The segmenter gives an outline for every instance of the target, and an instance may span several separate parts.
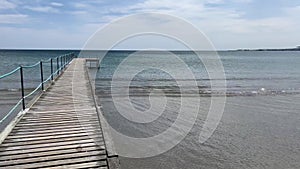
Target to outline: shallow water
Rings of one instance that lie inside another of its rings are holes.
[[[133,51],[114,51],[107,54],[102,60],[100,72],[97,73],[96,87],[98,96],[105,116],[114,129],[130,137],[143,138],[154,136],[168,129],[178,117],[178,110],[180,106],[180,97],[191,99],[200,95],[201,107],[193,127],[184,140],[167,152],[154,157],[137,159],[120,157],[122,168],[206,168],[293,168],[300,168],[300,106],[299,102],[300,96],[300,52],[219,52],[225,70],[227,89],[226,93],[212,91],[210,80],[219,82],[225,79],[210,79],[201,61],[192,52],[175,52],[186,64],[194,74],[195,78],[179,77],[175,78],[166,72],[156,69],[149,69],[139,72],[131,80],[128,72],[138,69],[142,69],[145,65],[145,61],[150,62],[154,65],[159,64],[164,65],[180,75],[184,72],[185,67],[176,65],[169,56],[158,52],[148,52],[140,53],[140,57],[128,63],[118,78],[114,79],[118,82],[115,89],[120,92],[114,93],[114,97],[125,97],[129,94],[132,107],[140,111],[146,111],[152,106],[149,101],[149,93],[151,98],[160,99],[165,96],[168,101],[164,112],[153,122],[145,123],[135,123],[123,117],[115,108],[111,96],[111,82],[112,76],[120,63],[130,55],[134,53]],[[20,64],[32,64],[40,60],[66,53],[70,51],[0,51],[0,75],[12,70]],[[210,104],[210,95],[228,96],[224,113],[218,127],[210,138],[203,145],[198,141]],[[0,106],[2,112],[8,109],[8,101],[11,106],[13,101],[19,98],[18,90],[19,86],[18,75],[5,81],[0,80],[1,98]],[[34,69],[27,74],[28,87],[35,86],[40,80]],[[82,52],[85,57],[96,57],[100,56],[99,52]],[[155,109],[144,116],[148,118],[155,117],[161,109]],[[123,82],[130,79],[129,93],[124,93],[128,87]],[[203,52],[199,55],[209,58],[211,53]],[[198,87],[192,89],[189,85],[196,82]],[[115,144],[126,145],[115,139]],[[129,115],[134,119],[134,114],[128,110]],[[172,131],[182,132],[180,128],[176,128]],[[122,106],[127,111],[128,103]],[[184,119],[185,124],[192,122]],[[190,106],[196,105],[191,101]],[[185,86],[178,86],[181,82]]]
[[[154,157],[137,159],[120,157],[122,168],[172,168],[176,169],[187,168],[225,168],[234,168],[238,169],[243,168],[268,168],[272,169],[287,168],[291,168],[295,169],[300,167],[300,141],[300,107],[299,103],[300,99],[300,95],[289,95],[287,96],[261,96],[249,97],[241,96],[228,98],[222,119],[213,135],[203,144],[199,143],[199,135],[204,121],[206,117],[209,103],[209,97],[202,98],[202,107],[194,126],[185,139],[169,151]],[[163,116],[154,122],[146,124],[139,124],[131,122],[121,116],[114,110],[111,100],[107,98],[102,99],[103,111],[109,122],[114,128],[120,132],[129,136],[138,138],[141,137],[146,138],[163,132],[176,119],[176,113],[169,111],[168,115]],[[134,98],[133,104],[138,105],[147,109],[147,98],[139,98]],[[122,146],[126,146],[126,144],[114,141]]]
[[[172,168],[176,169],[187,168],[225,168],[271,168],[300,168],[300,141],[300,107],[299,103],[300,75],[300,58],[299,52],[220,52],[226,75],[227,91],[214,93],[211,89],[210,80],[219,82],[225,79],[210,79],[201,61],[191,53],[180,52],[176,54],[185,62],[195,75],[195,79],[172,77],[170,73],[156,69],[148,69],[135,74],[134,78],[130,77],[130,73],[145,66],[149,62],[153,62],[153,65],[160,64],[170,67],[175,72],[184,72],[185,67],[176,65],[170,57],[166,55],[155,53],[150,54],[146,52],[126,64],[124,69],[117,78],[112,78],[119,66],[131,53],[112,53],[103,58],[103,62],[100,71],[97,75],[97,92],[103,112],[109,123],[115,130],[130,137],[137,138],[147,138],[158,135],[170,128],[178,116],[180,105],[180,99],[201,96],[201,108],[193,128],[181,142],[170,150],[157,156],[146,158],[129,158],[121,157],[121,168]],[[199,136],[206,118],[210,102],[210,95],[227,96],[226,107],[219,125],[211,137],[203,145],[199,141]],[[155,117],[161,110],[150,103],[149,98],[161,98],[166,97],[168,101],[163,113],[153,122],[145,123],[132,122],[138,114],[130,109],[133,108],[142,113],[154,106],[153,111],[145,115],[145,119]],[[111,96],[122,98],[129,96],[130,104],[124,104],[112,99]],[[126,148],[127,144],[115,138],[116,147]],[[188,85],[197,82],[197,88],[192,88]],[[148,61],[146,57],[152,55],[153,61]],[[210,57],[208,53],[200,53],[204,57]],[[116,109],[115,104],[121,104],[121,109]],[[174,128],[176,132],[181,133],[181,128]],[[184,82],[184,86],[178,86],[180,82]],[[197,104],[191,101],[190,106]],[[130,81],[130,86],[124,82]],[[160,147],[151,147],[156,150]],[[163,142],[169,139],[159,140]],[[187,123],[186,119],[181,119]]]

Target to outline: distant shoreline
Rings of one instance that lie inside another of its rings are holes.
[[[70,51],[74,52],[89,51],[107,51],[107,50],[100,49],[98,50],[90,50],[72,49],[52,49],[54,48],[48,49],[38,49],[40,48],[34,49],[27,49],[23,48],[25,49],[0,49],[0,51]],[[219,50],[215,50],[218,52],[226,52],[245,51],[300,51],[300,46],[299,46],[295,48],[290,48],[266,49],[237,49]],[[135,49],[113,49],[108,51],[114,52],[122,51],[129,52],[133,52],[142,50],[143,51],[156,52],[162,51],[181,52],[188,52],[193,50],[185,50],[177,49],[179,50],[174,49],[164,50],[165,49],[159,50],[160,49],[155,50],[151,50]],[[196,50],[195,51],[205,52],[209,52],[211,51],[205,50]]]
[[[300,46],[296,48],[288,48],[274,49],[244,49],[232,50],[235,51],[300,51]]]

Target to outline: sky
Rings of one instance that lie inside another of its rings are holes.
[[[178,1],[170,0],[131,0],[129,1],[119,0],[38,0],[0,0],[0,49],[12,48],[14,49],[18,48],[69,49],[82,49],[87,40],[99,29],[119,18],[129,15],[150,12],[169,14],[183,19],[192,24],[204,33],[211,41],[216,48],[221,50],[225,49],[256,48],[278,48],[295,47],[300,45],[300,1],[296,0],[182,0]],[[145,42],[142,43],[137,39],[129,41],[130,45],[120,45],[119,48],[142,48],[153,47]],[[154,47],[161,46],[165,48],[177,48],[176,45],[171,45],[163,40],[161,41],[149,38],[149,40],[142,40],[151,43],[155,43]]]

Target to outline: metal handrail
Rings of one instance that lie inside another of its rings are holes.
[[[13,74],[19,70],[20,70],[20,67],[17,68],[10,72],[0,76],[0,79],[7,77]]]
[[[32,68],[39,65],[39,62],[36,63],[32,65],[26,66],[21,66],[24,68]]]
[[[26,108],[25,99],[31,96],[35,93],[41,88],[43,92],[44,90],[44,84],[49,81],[51,80],[55,80],[54,76],[58,77],[58,75],[62,73],[63,69],[70,63],[75,56],[75,54],[73,53],[63,55],[59,56],[45,60],[42,60],[32,65],[23,66],[21,65],[17,68],[10,72],[0,76],[0,80],[11,75],[17,72],[18,71],[20,71],[21,91],[22,98],[17,102],[15,106],[14,105],[7,114],[0,120],[0,124],[10,116],[17,108],[19,106],[22,104],[22,109],[25,110]],[[23,72],[23,68],[27,69],[35,67],[39,65],[40,67],[40,71],[41,81],[39,84],[33,91],[26,95],[24,93],[24,85]],[[44,78],[43,63],[45,63],[46,62],[50,62],[51,66],[51,74],[45,80]],[[55,72],[54,70],[53,63],[53,59],[57,61],[57,68]]]

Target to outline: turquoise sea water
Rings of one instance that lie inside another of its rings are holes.
[[[26,66],[33,65],[37,63],[42,60],[47,60],[50,58],[54,58],[60,55],[72,52],[74,51],[50,51],[45,50],[41,51],[37,50],[0,50],[0,76],[10,72],[16,69],[21,65]],[[0,79],[0,119],[2,119],[16,104],[21,98],[21,94],[20,87],[21,89],[20,73],[19,69],[12,74],[4,78]],[[23,74],[25,91],[25,95],[29,94],[37,87],[38,87],[41,81],[40,69],[40,65],[38,64],[30,68],[23,68]],[[6,117],[8,118],[0,124],[0,130],[3,130],[4,126],[21,110],[21,106],[17,106],[10,116]],[[43,70],[44,80],[50,76],[50,72],[51,68],[50,66],[50,62],[43,62]],[[27,103],[36,95],[33,95],[24,100]],[[54,72],[56,69],[56,64],[54,61]],[[41,91],[40,88],[35,94]]]
[[[224,66],[228,93],[232,93],[238,95],[252,95],[257,93],[264,94],[271,94],[298,93],[300,88],[299,86],[300,76],[300,52],[277,52],[247,51],[235,51],[231,52],[219,52],[220,57]],[[153,58],[150,62],[156,62],[163,65],[164,64],[177,72],[183,72],[179,69],[189,68],[194,73],[195,79],[179,78],[173,77],[169,74],[165,73],[160,70],[147,70],[136,75],[130,87],[165,86],[171,85],[168,82],[176,80],[196,80],[201,88],[210,88],[210,80],[221,80],[219,79],[212,79],[207,75],[205,67],[199,58],[192,52],[173,52],[186,63],[186,67],[175,65],[172,61],[172,57],[164,53],[156,52],[143,52],[139,55],[144,58]],[[42,59],[46,59],[74,51],[39,51],[30,50],[26,51],[20,50],[0,50],[0,74],[4,74],[14,69],[20,65],[29,65],[37,62]],[[104,81],[108,81],[108,87],[113,74],[120,63],[135,52],[131,51],[115,51],[107,53],[102,60],[100,72],[96,75],[104,82],[98,85],[106,86]],[[143,62],[140,58],[129,62],[126,66],[130,69],[143,68]],[[8,83],[4,80],[0,85],[0,89],[13,88],[18,88],[20,84],[14,83]],[[30,81],[39,81],[38,70],[30,70],[26,75],[30,76]],[[82,57],[98,57],[100,52],[83,52]],[[204,58],[210,58],[210,52],[200,52],[200,56]],[[129,73],[123,72],[122,77],[127,78]],[[260,90],[263,88],[263,92]]]
[[[105,117],[113,128],[122,133],[132,137],[145,138],[159,134],[171,126],[177,117],[178,113],[174,104],[180,93],[182,97],[195,97],[195,92],[200,93],[202,106],[192,130],[182,142],[167,152],[154,157],[138,159],[120,157],[122,168],[173,168],[177,169],[186,168],[271,168],[300,168],[300,103],[300,52],[277,52],[245,51],[219,52],[225,71],[227,87],[227,93],[218,93],[228,96],[224,112],[221,121],[213,135],[204,144],[200,144],[198,140],[210,103],[211,86],[210,81],[219,81],[225,79],[210,79],[201,60],[193,52],[174,52],[187,66],[193,73],[195,78],[183,78],[186,76],[173,77],[167,72],[153,68],[140,71],[131,79],[128,73],[135,69],[142,70],[148,61],[156,65],[162,65],[179,74],[183,73],[186,67],[178,65],[170,56],[160,52],[140,52],[137,57],[125,64],[125,71],[121,71],[115,80],[120,82],[116,87],[121,91],[128,87],[121,82],[130,80],[130,98],[133,106],[137,109],[145,111],[151,107],[149,100],[149,94],[154,93],[157,98],[166,95],[170,102],[163,114],[153,122],[145,123],[136,123],[125,118],[116,110],[111,95],[111,80],[119,65],[135,52],[131,51],[114,51],[108,53],[102,60],[101,67],[96,75],[96,92]],[[37,61],[69,52],[69,51],[7,51],[0,51],[0,74],[7,73],[20,64],[31,64]],[[7,94],[19,88],[17,77],[8,81],[0,80],[0,86],[2,94],[0,100],[6,100]],[[36,72],[28,72],[27,82],[33,87],[40,80]],[[81,53],[83,57],[96,57],[100,56],[99,52],[94,51]],[[189,91],[188,85],[196,80],[199,91]],[[10,98],[10,104],[0,103],[1,113],[15,100]],[[199,52],[200,56],[210,58],[210,52]],[[187,86],[177,86],[179,81],[184,81]],[[187,88],[183,93],[179,87]],[[164,91],[155,93],[156,90]],[[121,143],[115,140],[117,144]],[[117,97],[125,97],[121,95]],[[148,112],[151,114],[156,112]]]
[[[237,95],[255,95],[259,94],[264,95],[273,95],[289,93],[298,93],[300,88],[299,86],[300,74],[300,52],[256,52],[252,51],[246,52],[219,52],[220,57],[224,67],[227,84],[227,90],[228,94]],[[151,62],[155,65],[163,65],[169,68],[178,74],[182,74],[184,69],[188,68],[192,71],[195,78],[191,79],[184,77],[172,77],[172,75],[157,69],[148,69],[137,74],[132,80],[131,88],[144,87],[142,88],[157,86],[163,88],[164,86],[168,87],[172,86],[174,81],[196,81],[204,93],[209,91],[211,81],[220,81],[224,79],[216,79],[209,77],[203,64],[199,58],[192,52],[174,52],[174,54],[184,61],[186,65],[182,66],[176,64],[172,56],[158,52],[141,52],[139,56],[126,63],[126,71],[121,72],[120,80],[129,78],[128,72],[132,69],[142,69],[145,65],[145,58],[152,58],[146,61]],[[112,52],[105,56],[101,65],[101,70],[98,75],[102,82],[99,85],[110,87],[110,83],[112,76],[119,64],[123,62],[128,56],[133,54],[130,52]],[[210,59],[211,52],[199,52],[199,56],[203,58]],[[215,62],[212,58],[210,62]],[[106,80],[108,84],[104,84]]]

